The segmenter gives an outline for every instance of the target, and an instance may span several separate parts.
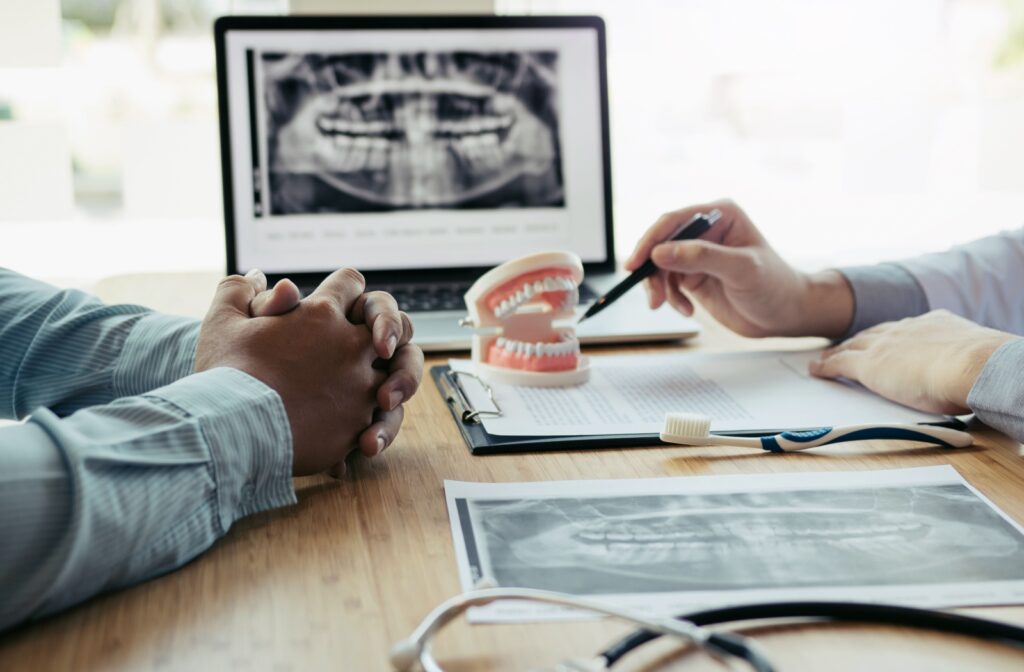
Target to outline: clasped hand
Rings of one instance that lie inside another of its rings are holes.
[[[308,475],[329,469],[336,478],[345,472],[345,459],[356,447],[366,457],[378,454],[395,439],[404,416],[403,403],[415,394],[422,376],[423,356],[419,348],[411,343],[413,325],[387,292],[365,292],[365,280],[358,271],[346,267],[333,273],[305,299],[291,281],[283,280],[268,291],[266,278],[259,272],[225,278],[220,284],[200,330],[196,351],[195,372],[221,367],[236,368],[260,380],[278,393],[288,415],[293,447],[293,475]]]

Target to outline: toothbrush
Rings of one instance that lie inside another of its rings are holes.
[[[939,426],[908,424],[868,424],[839,427],[824,427],[803,431],[787,431],[772,436],[756,437],[741,437],[710,434],[711,419],[705,415],[684,413],[667,413],[660,437],[663,442],[686,445],[729,445],[760,448],[770,452],[783,452],[803,450],[829,444],[852,441],[884,439],[895,439],[926,442],[946,447],[966,447],[972,445],[974,439],[969,433]]]

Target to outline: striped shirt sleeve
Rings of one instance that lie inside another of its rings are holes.
[[[0,416],[21,418],[32,413],[24,423],[0,429],[0,611],[0,629],[65,608],[100,592],[128,585],[176,568],[206,549],[240,517],[296,502],[291,480],[292,451],[289,421],[279,395],[258,380],[235,369],[217,369],[192,375],[197,322],[156,314],[136,306],[107,306],[80,292],[62,291],[0,269]]]
[[[158,314],[140,306],[126,305],[105,305],[93,297],[75,290],[62,290],[0,268],[0,418],[22,418],[35,408],[45,407],[62,417],[79,409],[109,402],[119,397],[139,394],[170,383],[192,372],[199,323],[195,320]]]
[[[296,502],[291,480],[291,438],[285,410],[277,394],[255,379],[235,369],[216,369],[193,375],[149,393],[82,410],[62,419],[43,408],[33,412],[26,423],[0,430],[0,550],[0,629],[65,608],[98,593],[132,584],[179,567],[206,549],[242,516]]]

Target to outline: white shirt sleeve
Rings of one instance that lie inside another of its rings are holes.
[[[977,240],[942,252],[929,254],[897,262],[917,280],[926,295],[930,310],[945,309],[983,325],[1016,334],[1024,334],[1024,227]]]
[[[929,254],[895,263],[840,269],[851,284],[855,302],[854,319],[848,336],[879,323],[914,316],[934,309],[946,309],[980,324],[1024,336],[1024,228],[980,239],[944,252]],[[1007,342],[991,356],[969,394],[968,405],[982,421],[1019,441],[1024,441],[1024,337]]]

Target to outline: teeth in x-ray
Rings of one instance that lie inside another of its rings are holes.
[[[481,172],[483,168],[484,159],[480,137],[475,135],[467,135],[453,140],[450,145],[452,152],[460,163],[473,172]]]
[[[372,139],[370,147],[370,152],[367,161],[366,169],[378,171],[386,169],[388,164],[388,150],[389,144],[387,140],[383,139]]]
[[[553,51],[456,52],[323,52],[265,53],[262,60],[266,91],[271,211],[282,213],[302,213],[461,206],[474,208],[509,207],[559,207],[564,205],[561,158],[558,142],[558,54]]]
[[[366,137],[358,137],[353,141],[346,167],[350,171],[359,171],[364,169],[371,146],[371,140]]]
[[[858,516],[831,515],[794,517],[802,523],[790,526],[788,516],[764,512],[735,517],[704,515],[627,517],[553,529],[532,540],[516,543],[516,555],[544,567],[548,547],[568,544],[574,555],[600,557],[602,561],[625,566],[638,566],[662,563],[710,562],[717,552],[744,552],[766,557],[788,557],[830,546],[861,554],[882,557],[889,554],[902,552],[929,533],[929,526],[912,519],[864,520]]]
[[[394,126],[385,122],[364,122],[335,117],[320,117],[317,121],[317,125],[321,132],[329,134],[337,133],[358,136],[381,136],[394,132]]]
[[[469,160],[471,166],[475,171],[479,171],[482,157],[480,151],[479,136],[475,135],[467,135],[460,139],[457,143],[460,149]]]
[[[496,133],[509,129],[514,121],[510,115],[492,116],[460,121],[451,121],[443,120],[437,123],[436,132],[443,135],[456,136],[461,136],[485,133]]]

